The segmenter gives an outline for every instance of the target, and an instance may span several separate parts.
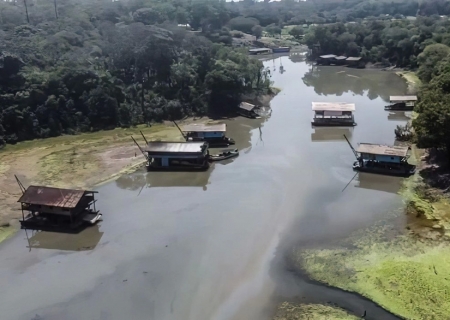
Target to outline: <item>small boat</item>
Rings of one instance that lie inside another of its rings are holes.
[[[238,149],[224,149],[220,154],[214,155],[210,155],[209,160],[212,161],[220,161],[238,156],[239,154],[239,153]]]

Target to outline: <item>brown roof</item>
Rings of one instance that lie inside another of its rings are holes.
[[[405,157],[406,156],[409,149],[409,147],[395,146],[390,146],[373,144],[365,143],[360,143],[356,151],[359,153],[371,154],[378,155],[383,155],[396,156]]]
[[[147,147],[144,151],[151,153],[202,153],[204,146],[208,144],[205,142],[149,142]]]
[[[253,110],[256,106],[252,104],[246,102],[242,102],[239,107],[242,109],[249,111]]]
[[[390,96],[390,101],[393,102],[413,101],[417,101],[417,96]]]
[[[312,102],[312,110],[315,111],[355,111],[355,104],[347,103],[335,102],[331,103],[327,102]]]
[[[20,198],[18,202],[30,204],[66,208],[75,208],[79,202],[86,192],[92,193],[96,193],[96,191],[77,190],[67,189],[63,189],[50,187],[40,186],[29,186],[24,193]]]
[[[226,132],[226,124],[215,124],[211,125],[199,124],[194,124],[190,125],[186,125],[181,128],[185,132]]]

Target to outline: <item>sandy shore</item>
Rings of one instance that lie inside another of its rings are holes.
[[[148,140],[162,140],[181,141],[182,137],[178,129],[171,123],[153,125],[152,127],[140,126],[136,128],[120,129],[70,136],[63,136],[40,140],[28,141],[8,146],[0,152],[0,242],[13,234],[19,225],[18,220],[21,216],[20,206],[17,202],[21,192],[14,176],[17,175],[25,187],[35,184],[65,188],[89,188],[114,178],[127,171],[133,170],[144,163],[144,157],[129,136],[133,136],[141,145],[145,144],[139,131],[141,130]],[[203,118],[195,122],[212,122],[208,118]],[[190,119],[179,123],[188,123],[194,121]]]
[[[408,94],[416,94],[419,89],[421,85],[421,81],[418,77],[415,72],[409,71],[399,71],[395,73],[404,79],[405,79],[408,85]]]
[[[284,302],[279,307],[275,316],[272,320],[355,320],[360,318],[349,314],[346,311],[339,308],[325,305],[317,304],[296,304],[292,303]]]

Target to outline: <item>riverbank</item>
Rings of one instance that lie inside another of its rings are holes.
[[[155,124],[150,127],[143,125],[132,128],[119,128],[112,130],[63,136],[45,139],[20,142],[15,145],[8,145],[0,151],[0,243],[11,236],[19,227],[21,212],[16,200],[20,197],[20,190],[14,175],[16,175],[26,187],[32,184],[51,186],[63,188],[88,189],[116,178],[125,173],[134,171],[144,163],[145,159],[130,137],[134,136],[140,145],[144,144],[140,131],[150,140],[183,141],[183,137],[172,122],[165,122],[161,124]],[[270,107],[270,101],[279,93],[280,89],[272,87],[271,94],[257,96],[253,95],[242,97],[247,101],[266,107]],[[181,125],[193,123],[216,123],[212,119],[205,117],[203,118],[189,118],[177,123]]]
[[[339,308],[326,305],[316,304],[299,304],[284,302],[279,307],[275,316],[272,320],[341,320],[356,320],[360,318],[349,314],[346,311]]]
[[[405,208],[389,213],[387,217],[374,226],[351,234],[348,238],[332,246],[324,248],[295,248],[291,256],[292,264],[313,279],[328,285],[357,293],[377,303],[387,310],[407,319],[446,319],[450,306],[449,292],[450,280],[447,276],[447,271],[450,267],[450,246],[448,241],[450,237],[450,201],[443,191],[433,187],[423,177],[425,172],[431,167],[423,150],[413,149],[419,170],[415,175],[405,180],[401,194],[405,203]]]
[[[114,178],[128,171],[132,171],[144,163],[144,158],[129,136],[133,136],[142,146],[144,142],[140,132],[141,130],[148,140],[161,140],[182,141],[182,136],[176,127],[170,122],[162,124],[156,124],[150,127],[144,125],[134,128],[109,130],[70,136],[63,136],[40,140],[27,141],[12,145],[7,145],[0,153],[0,242],[13,234],[19,225],[18,220],[22,215],[16,200],[20,197],[20,191],[14,176],[15,174],[26,187],[32,184],[52,186],[63,188],[89,188]],[[202,118],[194,121],[204,123],[212,121],[207,118]],[[193,123],[193,118],[179,123]]]

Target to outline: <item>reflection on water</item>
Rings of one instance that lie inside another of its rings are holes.
[[[92,250],[96,247],[104,233],[100,231],[100,225],[95,225],[85,229],[81,232],[77,234],[72,234],[49,232],[41,231],[25,230],[28,243],[27,248],[32,249],[38,249],[36,248],[45,249],[61,250],[72,251],[79,251]]]
[[[391,121],[408,121],[410,118],[409,113],[410,115],[410,112],[400,111],[392,111],[388,113],[388,120]]]
[[[402,182],[402,178],[374,174],[366,173],[359,173],[356,178],[357,182],[355,187],[374,190],[381,191],[389,193],[397,194],[401,187]]]
[[[293,62],[301,62],[305,61],[306,57],[306,52],[291,52],[289,56],[289,59]]]
[[[302,79],[305,85],[309,87],[314,87],[315,92],[320,95],[335,95],[340,96],[345,93],[353,93],[361,96],[367,93],[367,97],[371,100],[381,97],[384,101],[389,101],[389,96],[405,94],[407,90],[406,84],[398,81],[398,76],[394,73],[375,70],[368,72],[364,70],[333,66],[315,66],[305,73]],[[392,83],[392,86],[387,86],[386,83]],[[380,105],[381,109],[385,105]]]
[[[344,135],[346,135],[350,140],[353,132],[353,128],[331,127],[324,127],[322,128],[314,128],[315,132],[311,133],[311,141],[317,141],[315,142],[326,141],[338,141],[343,140],[345,141]]]

